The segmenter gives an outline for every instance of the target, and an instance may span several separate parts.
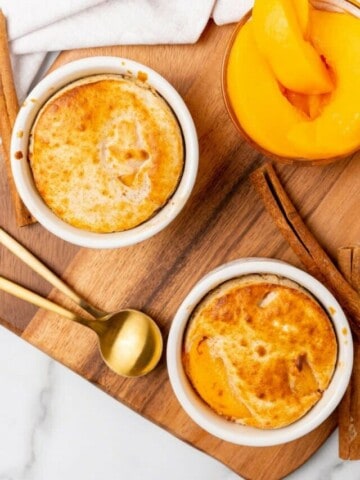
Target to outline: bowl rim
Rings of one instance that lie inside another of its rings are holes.
[[[221,69],[221,84],[222,96],[226,110],[235,128],[240,135],[250,146],[263,155],[276,162],[284,164],[295,164],[301,166],[322,166],[326,165],[349,158],[360,150],[357,148],[350,152],[345,154],[327,158],[319,159],[309,159],[293,157],[285,157],[274,153],[262,147],[249,136],[242,126],[234,111],[228,94],[227,83],[227,66],[234,42],[240,30],[252,17],[252,8],[237,22],[226,46]]]
[[[335,298],[326,287],[313,277],[302,270],[280,260],[253,257],[240,259],[222,265],[201,278],[192,288],[178,309],[173,320],[170,330],[167,345],[167,364],[170,382],[176,397],[183,408],[192,420],[209,433],[223,440],[240,445],[261,447],[272,446],[289,442],[300,438],[313,430],[329,417],[341,400],[349,382],[352,370],[353,360],[353,345],[350,327],[343,310]],[[185,374],[181,358],[184,334],[190,317],[195,307],[207,293],[226,281],[241,276],[255,273],[270,273],[290,279],[307,289],[321,304],[328,314],[333,324],[336,335],[338,348],[337,362],[331,382],[321,398],[305,415],[295,422],[289,425],[278,429],[264,430],[238,424],[229,421],[214,412],[210,407],[205,404],[194,390]]]
[[[70,62],[58,68],[43,78],[28,95],[19,112],[14,125],[10,150],[11,166],[15,185],[22,200],[30,212],[41,225],[55,235],[69,242],[83,247],[96,248],[115,248],[129,246],[142,241],[154,235],[166,227],[181,211],[192,192],[197,177],[199,153],[198,140],[195,125],[191,115],[183,99],[171,84],[161,75],[146,65],[126,58],[110,56],[96,56],[84,58]],[[55,215],[45,203],[35,186],[28,158],[29,135],[37,114],[48,99],[63,87],[77,80],[95,75],[117,74],[136,77],[139,72],[146,74],[147,78],[146,83],[156,90],[165,100],[173,111],[178,121],[182,133],[184,145],[184,165],[182,175],[176,189],[165,205],[158,210],[151,218],[139,225],[126,231],[106,233],[97,233],[77,228],[67,223]]]

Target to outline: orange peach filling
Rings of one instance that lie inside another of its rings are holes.
[[[355,86],[360,84],[360,21],[351,15],[314,10],[306,0],[256,0],[252,18],[239,30],[230,52],[226,75],[226,88],[231,105],[238,122],[251,139],[261,147],[272,153],[288,158],[325,159],[348,154],[360,148],[360,90]]]

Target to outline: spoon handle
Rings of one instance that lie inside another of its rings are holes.
[[[81,324],[83,319],[81,319],[78,315],[35,293],[1,276],[0,277],[0,289],[12,295],[35,305],[58,314],[67,318],[74,321],[80,321]]]
[[[29,251],[0,227],[0,243],[4,246],[27,265],[52,285],[63,293],[91,315],[95,317],[102,316],[104,313],[91,305],[87,302],[75,292]]]

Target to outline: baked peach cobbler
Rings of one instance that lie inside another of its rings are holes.
[[[263,429],[272,429],[285,426],[299,419],[317,403],[328,386],[333,374],[337,358],[337,341],[331,321],[323,308],[308,292],[292,281],[269,274],[263,275],[256,274],[238,278],[228,281],[209,293],[199,304],[191,316],[185,336],[183,350],[183,362],[186,374],[198,395],[217,413],[234,422]]]
[[[252,17],[238,29],[230,50],[225,75],[225,89],[230,108],[237,123],[249,138],[258,146],[273,154],[288,158],[311,160],[333,159],[356,151],[360,146],[360,42],[360,20],[348,14],[315,10],[307,0],[255,0]]]
[[[175,115],[163,98],[143,81],[117,75],[96,75],[76,81],[63,88],[50,98],[40,111],[33,126],[31,134],[29,160],[36,187],[44,201],[53,212],[64,221],[76,227],[94,232],[113,232],[127,230],[137,226],[149,219],[167,202],[176,189],[183,171],[184,157],[182,134]]]

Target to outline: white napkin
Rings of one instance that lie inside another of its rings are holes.
[[[8,19],[8,27],[16,82],[19,98],[23,98],[33,81],[45,57],[45,52],[76,48],[124,44],[193,43],[197,41],[212,15],[216,23],[221,24],[236,21],[252,7],[253,0],[75,0],[63,0],[56,2],[49,0],[0,0],[0,5]]]
[[[11,39],[17,38],[73,15],[100,3],[105,2],[105,0],[63,0],[59,1],[43,0],[0,0],[0,6],[7,18],[9,35]]]
[[[221,25],[225,24],[239,21],[252,7],[254,2],[253,0],[217,0],[214,7],[213,14],[213,18],[216,24]]]
[[[12,63],[16,88],[19,100],[21,102],[23,101],[37,76],[46,57],[46,52],[39,52],[41,53],[36,53],[24,55],[12,55]]]
[[[36,31],[14,41],[12,46],[14,53],[21,54],[43,50],[45,44],[50,45],[53,50],[68,49],[80,47],[100,46],[116,44],[192,43],[196,41],[206,24],[213,8],[214,0],[182,0],[178,1],[160,0],[155,1],[143,0],[110,0],[96,7],[88,9],[78,14]]]

